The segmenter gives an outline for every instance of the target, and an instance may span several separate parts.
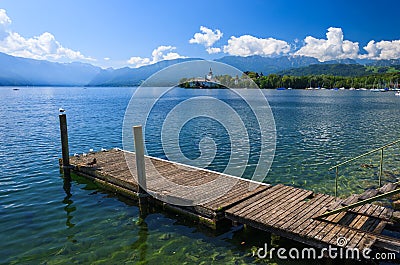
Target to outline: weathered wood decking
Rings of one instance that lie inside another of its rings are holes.
[[[326,247],[331,244],[342,247],[362,249],[385,245],[387,249],[400,252],[400,241],[395,239],[389,239],[380,234],[391,219],[392,213],[391,209],[371,204],[366,204],[362,206],[321,219],[314,219],[319,215],[326,212],[328,208],[339,204],[340,200],[332,196],[317,193],[297,188],[281,185],[272,186],[267,184],[262,184],[254,190],[249,190],[249,180],[241,179],[206,170],[191,167],[155,158],[145,157],[146,168],[147,190],[154,198],[161,199],[175,194],[167,182],[159,180],[158,173],[147,169],[154,165],[162,175],[175,183],[187,186],[196,186],[221,178],[230,186],[235,179],[235,184],[219,198],[206,202],[194,207],[176,207],[172,205],[166,206],[179,209],[189,214],[197,217],[204,222],[214,225],[221,219],[229,219],[316,247]],[[134,163],[127,165],[125,158],[129,161],[135,161],[135,153],[113,150],[105,152],[92,153],[86,156],[70,157],[70,163],[76,173],[86,176],[127,195],[135,195],[138,190],[136,176],[131,174],[129,167],[135,167]],[[206,197],[221,193],[224,187],[215,187],[202,194]],[[97,162],[95,166],[88,166],[88,162],[92,161],[95,156]],[[346,244],[342,245],[344,241],[338,242],[338,238],[346,238]]]
[[[216,200],[212,200],[196,206],[184,208],[190,213],[200,215],[202,219],[212,224],[224,217],[223,210],[232,206],[269,188],[271,185],[263,184],[251,192],[248,187],[249,181],[237,178],[202,169],[195,168],[151,157],[145,157],[146,170],[147,190],[154,198],[161,199],[168,197],[169,202],[173,200],[177,193],[176,186],[171,186],[166,180],[160,181],[159,174],[170,181],[183,186],[196,186],[207,183],[219,178],[218,184],[225,183],[228,187],[233,186],[229,191]],[[89,154],[87,156],[71,157],[70,162],[75,172],[82,174],[90,178],[94,178],[104,184],[112,185],[118,191],[133,195],[138,192],[138,187],[135,166],[135,154],[130,152],[111,150],[106,152],[101,152]],[[216,194],[222,193],[223,187],[215,187],[214,189],[202,190],[203,194],[192,194],[193,197],[215,197]],[[95,157],[97,162],[95,166],[90,166],[86,165]],[[126,160],[131,161],[128,166]],[[148,170],[153,168],[157,170]]]

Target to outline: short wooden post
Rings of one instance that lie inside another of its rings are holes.
[[[137,173],[139,188],[139,195],[144,194],[146,194],[147,187],[146,182],[145,161],[144,154],[144,146],[142,130],[142,126],[140,125],[138,126],[134,126],[133,129],[134,137],[135,151],[136,161]]]
[[[64,168],[68,168],[70,166],[69,159],[69,152],[68,139],[67,124],[66,115],[65,113],[61,113],[60,115],[59,113],[60,129],[61,136],[62,152],[62,161],[63,159],[62,165]]]

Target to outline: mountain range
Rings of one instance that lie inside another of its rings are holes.
[[[101,68],[88,64],[78,62],[70,63],[57,63],[41,60],[37,60],[11,56],[0,52],[0,85],[5,86],[79,86],[88,84],[93,78],[101,72]]]
[[[0,53],[0,86],[136,86],[153,74],[166,67],[181,62],[200,59],[192,58],[169,60],[161,61],[151,65],[143,66],[139,68],[132,68],[126,67],[118,69],[103,69],[90,64],[77,62],[71,63],[58,63],[41,60],[22,58]],[[256,56],[241,57],[237,56],[226,56],[214,61],[225,63],[235,67],[242,71],[252,71],[267,74],[275,73],[293,75],[318,74],[331,74],[340,73],[350,76],[363,75],[381,71],[399,71],[400,59],[394,60],[382,60],[378,61],[364,60],[353,60],[349,59],[325,62],[321,63],[316,58],[297,56],[284,56],[272,58],[268,57]]]

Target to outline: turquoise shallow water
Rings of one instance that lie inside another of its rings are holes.
[[[108,263],[130,263],[169,264],[176,263],[233,264],[252,263],[251,248],[270,241],[270,234],[247,230],[235,230],[214,232],[158,210],[140,218],[138,208],[134,203],[99,190],[88,181],[75,177],[69,190],[65,190],[58,165],[60,150],[58,119],[58,107],[67,109],[69,129],[70,153],[86,152],[91,148],[98,151],[102,148],[122,147],[121,130],[125,109],[135,88],[21,88],[18,92],[9,87],[1,87],[0,92],[0,210],[1,221],[0,263],[25,264]],[[333,164],[397,139],[400,125],[399,121],[400,99],[391,93],[373,93],[366,91],[265,91],[275,117],[277,132],[277,147],[274,162],[266,181],[274,184],[283,183],[329,193],[333,192],[334,175],[326,170]],[[376,184],[377,168],[368,169],[360,168],[360,163],[377,164],[380,155],[374,155],[341,170],[340,189],[343,195]],[[385,152],[385,168],[388,180],[396,178],[398,171],[398,146]],[[190,90],[182,90],[175,96],[186,97],[194,92]],[[215,164],[217,171],[224,158],[223,154]],[[293,242],[281,240],[282,246],[292,246]],[[187,154],[195,156],[197,151],[186,148]],[[157,143],[148,147],[156,153]],[[192,136],[183,134],[183,142]],[[196,128],[195,124],[187,124],[191,129]],[[222,147],[225,138],[220,138]],[[357,173],[349,175],[350,170]]]

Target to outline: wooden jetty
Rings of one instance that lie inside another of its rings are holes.
[[[160,185],[164,183],[156,180],[157,173],[146,171],[148,192],[153,196],[153,201],[161,204],[167,208],[188,215],[202,223],[215,228],[220,221],[227,219],[266,231],[316,247],[323,248],[329,245],[360,249],[377,247],[388,250],[400,252],[400,240],[387,237],[381,234],[386,225],[391,222],[393,210],[377,205],[367,204],[320,219],[315,218],[327,211],[332,206],[338,206],[341,200],[335,197],[289,186],[261,184],[256,190],[248,191],[249,180],[241,179],[224,195],[212,201],[192,207],[175,206],[158,200],[164,196],[168,196],[169,187]],[[135,162],[135,153],[115,149],[104,152],[89,153],[85,156],[70,157],[70,164],[73,171],[94,181],[118,193],[131,197],[136,197],[139,189],[135,175],[130,172],[126,159]],[[220,173],[199,169],[160,159],[145,156],[145,164],[153,163],[163,175],[173,181],[185,185],[198,185],[221,177]],[[337,242],[338,238],[344,238],[348,241],[344,246]],[[96,158],[96,165],[88,165],[95,158]],[[236,178],[231,176],[222,175],[225,178]]]
[[[112,191],[133,198],[139,198],[139,204],[147,202],[157,203],[168,209],[178,212],[207,225],[215,228],[224,221],[229,220],[266,231],[316,247],[323,248],[330,246],[360,250],[376,248],[400,253],[400,239],[381,234],[387,226],[392,224],[393,210],[378,205],[370,204],[368,197],[374,196],[380,192],[384,196],[400,192],[399,183],[386,185],[378,191],[369,191],[361,196],[353,197],[349,200],[343,200],[335,197],[285,185],[272,185],[261,183],[254,189],[252,181],[152,157],[144,156],[143,140],[140,126],[134,126],[136,153],[116,149],[69,157],[67,126],[65,114],[60,113],[60,127],[62,147],[62,158],[59,165],[64,169],[65,176],[69,175],[70,170],[91,180]],[[172,183],[190,188],[180,193],[188,197],[212,198],[201,203],[182,206],[173,203],[176,198],[177,186]],[[218,184],[208,189],[197,190],[196,187],[206,183]],[[164,180],[159,179],[161,174]]]

